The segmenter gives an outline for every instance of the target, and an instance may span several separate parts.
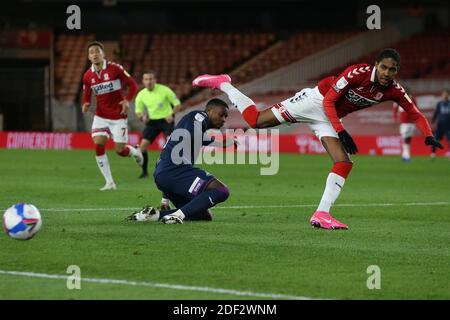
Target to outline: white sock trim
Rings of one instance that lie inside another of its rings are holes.
[[[255,105],[254,101],[245,95],[237,89],[230,84],[228,83],[222,83],[220,86],[221,90],[226,93],[228,97],[232,103],[241,113],[250,106]]]
[[[339,196],[344,185],[346,179],[341,176],[332,172],[327,176],[326,186],[320,202],[317,211],[330,212],[331,207]]]
[[[103,176],[104,176],[106,183],[114,183],[111,172],[107,155],[105,153],[104,155],[98,156],[96,156],[96,161],[99,169]]]
[[[228,93],[230,90],[235,89],[236,89],[232,84],[227,82],[224,82],[220,84],[220,90],[224,92],[224,93]]]
[[[405,158],[410,158],[410,145],[405,143],[403,144],[402,157]]]

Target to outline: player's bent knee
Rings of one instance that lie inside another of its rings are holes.
[[[105,154],[105,145],[97,144],[95,146],[96,156],[101,156]]]
[[[222,202],[228,199],[230,195],[230,191],[229,191],[228,187],[224,186],[218,189],[221,193],[223,199]]]
[[[258,118],[260,113],[256,107],[257,106],[252,105],[248,107],[242,112],[242,114],[245,120],[251,128],[257,128],[258,122]]]
[[[225,186],[224,185],[217,188],[213,189],[213,200],[215,204],[220,203],[225,201],[229,198],[230,194],[230,193],[229,189]]]
[[[250,128],[261,128],[261,127],[257,120],[257,117],[253,119],[246,119],[248,124]]]

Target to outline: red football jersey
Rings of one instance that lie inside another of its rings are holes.
[[[425,136],[429,136],[433,134],[426,118],[420,112],[400,84],[394,80],[389,86],[381,86],[376,80],[376,69],[374,65],[364,64],[356,64],[347,68],[338,77],[332,76],[327,77],[319,81],[318,86],[319,90],[324,97],[323,103],[324,109],[331,123],[337,132],[345,130],[340,119],[352,112],[370,107],[384,101],[390,100],[399,104],[408,114],[417,126]]]
[[[83,80],[83,103],[90,103],[92,91],[96,96],[97,105],[96,110],[96,115],[103,118],[114,120],[123,118],[127,118],[127,115],[121,114],[122,106],[119,102],[125,99],[131,101],[137,92],[138,86],[132,77],[125,71],[121,65],[105,60],[102,69],[98,72],[96,72],[93,65],[84,75]],[[125,98],[123,87],[124,84],[128,86],[128,94]]]
[[[400,107],[398,103],[394,102],[393,105],[393,119],[397,121],[397,117],[399,117],[400,123],[414,123],[414,120],[410,117],[408,113],[404,111],[402,107]],[[417,106],[417,103],[414,97],[412,96],[410,96],[411,99],[416,106]]]

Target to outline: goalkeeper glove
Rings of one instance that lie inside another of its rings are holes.
[[[425,144],[440,148],[441,149],[443,149],[443,147],[441,143],[437,140],[436,140],[434,136],[427,136],[425,139]]]

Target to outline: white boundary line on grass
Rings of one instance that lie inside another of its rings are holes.
[[[450,205],[450,202],[446,201],[442,201],[440,202],[420,202],[398,203],[379,203],[357,204],[335,204],[334,207],[374,207],[397,206],[431,206]],[[231,206],[222,206],[214,207],[215,210],[220,209],[253,209],[276,208],[301,208],[316,207],[317,204],[296,204],[292,205],[253,205]],[[77,211],[81,212],[86,211],[86,212],[103,211],[112,211],[133,210],[137,210],[142,208],[140,207],[123,207],[121,208],[46,208],[48,209],[42,208],[39,210],[42,212],[56,212]]]
[[[269,299],[310,300],[315,300],[315,298],[300,296],[295,296],[280,294],[266,293],[262,293],[247,291],[241,291],[228,289],[194,286],[159,283],[155,282],[135,281],[111,279],[93,278],[87,278],[81,277],[81,281],[95,283],[132,286],[138,286],[169,289],[191,291],[207,292],[225,294],[237,296],[245,296]],[[19,276],[35,278],[54,279],[62,279],[66,280],[68,276],[63,275],[16,271],[0,270],[0,274],[15,276]],[[320,301],[320,298],[316,299]]]

